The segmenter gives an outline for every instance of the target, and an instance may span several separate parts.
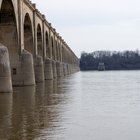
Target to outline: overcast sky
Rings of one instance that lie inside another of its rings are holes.
[[[54,0],[32,0],[32,2],[36,3],[37,7],[41,13],[46,15],[46,19],[51,22],[53,27],[57,29],[55,30],[60,34],[70,47],[76,54],[79,58],[82,51],[91,52],[98,50],[121,50],[119,51],[126,50],[133,50],[140,49],[140,0],[68,0],[58,0],[60,1]]]

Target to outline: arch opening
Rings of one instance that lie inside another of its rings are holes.
[[[59,59],[61,63],[62,61],[62,53],[61,49],[61,45],[60,43],[59,50]]]
[[[57,47],[58,57],[58,61],[60,61],[60,43],[58,43],[58,49]]]
[[[63,46],[62,49],[62,62],[65,62],[65,50]]]
[[[38,55],[42,56],[43,58],[43,51],[42,38],[41,28],[40,25],[38,25],[37,30],[37,49]]]
[[[55,54],[54,45],[53,38],[51,36],[51,40],[52,52],[52,59],[55,60]]]
[[[10,0],[3,0],[2,3],[0,11],[0,43],[1,43],[7,47],[9,52],[10,61],[11,67],[18,59],[18,42],[17,31],[17,27],[15,13],[12,1]]]
[[[57,62],[58,60],[59,55],[58,57],[59,54],[58,49],[58,45],[57,41],[55,41],[56,47],[56,58]]]
[[[25,50],[26,50],[32,54],[34,54],[33,42],[33,38],[32,25],[31,20],[28,13],[27,15],[26,13],[24,21],[24,46]]]
[[[58,49],[58,59],[60,62],[60,44],[59,42]]]
[[[49,41],[48,33],[46,31],[46,57],[49,58],[51,57],[50,54]]]

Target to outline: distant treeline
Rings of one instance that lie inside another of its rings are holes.
[[[129,51],[127,50],[122,52],[118,51],[97,51],[90,53],[83,52],[81,55],[80,62],[80,66],[81,70],[97,70],[98,68],[99,63],[104,63],[106,71],[107,70],[136,70],[140,69],[140,54],[139,50],[133,51]]]

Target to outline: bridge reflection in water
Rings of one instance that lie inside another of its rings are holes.
[[[44,135],[48,136],[52,134],[52,130],[54,133],[55,131],[59,126],[62,118],[61,117],[61,113],[63,113],[64,108],[63,104],[66,104],[67,100],[65,94],[66,91],[65,86],[69,77],[66,77],[66,78],[54,80],[49,80],[44,83],[40,83],[35,86],[17,87],[14,88],[14,90],[13,94],[8,94],[6,93],[0,94],[0,138],[1,140],[6,139],[15,140],[30,139],[34,139],[38,137],[40,137],[41,134],[45,133]]]
[[[125,71],[95,72],[89,71],[87,72],[80,72],[64,78],[60,79],[47,81],[43,84],[37,84],[36,86],[28,87],[18,87],[14,88],[13,94],[0,94],[0,140],[88,140],[117,140],[139,140],[140,138],[140,132],[139,134],[140,126],[140,93],[139,95],[140,87],[140,71]]]

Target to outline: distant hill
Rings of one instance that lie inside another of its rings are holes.
[[[81,55],[80,62],[80,69],[83,70],[98,70],[98,67],[99,63],[104,63],[105,67],[105,70],[140,70],[140,54],[139,50],[133,51],[131,51],[127,50],[122,52],[118,51],[97,51],[90,53],[83,52]]]

